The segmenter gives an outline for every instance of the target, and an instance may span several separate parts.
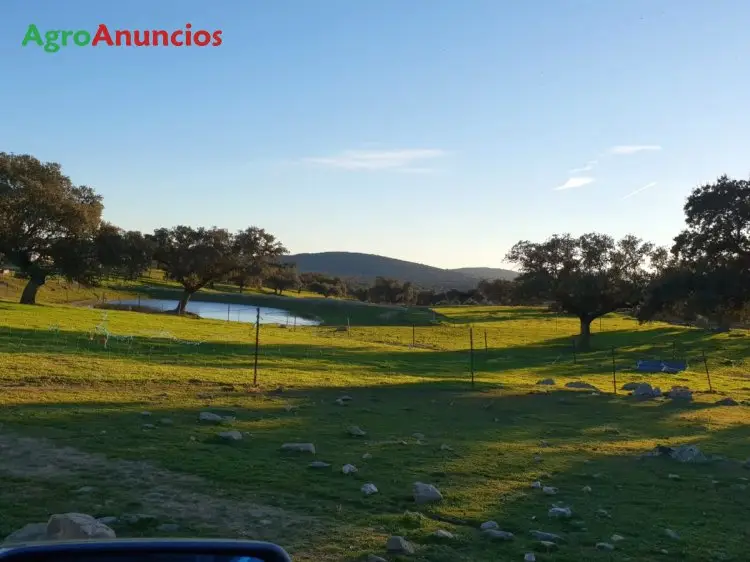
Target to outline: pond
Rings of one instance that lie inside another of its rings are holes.
[[[191,300],[188,304],[186,310],[203,318],[253,323],[255,323],[258,306]],[[260,306],[260,324],[284,324],[302,326],[311,326],[318,325],[320,321],[298,317],[285,310]],[[165,311],[174,310],[178,304],[178,300],[160,299],[124,299],[109,302],[121,306],[137,306]]]

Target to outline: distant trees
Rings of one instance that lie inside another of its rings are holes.
[[[555,301],[563,311],[578,317],[580,321],[579,347],[586,350],[590,344],[590,325],[594,319],[623,307],[635,307],[642,300],[646,287],[654,275],[651,265],[651,256],[662,257],[664,252],[654,254],[655,248],[653,244],[645,242],[634,236],[627,236],[618,241],[607,235],[592,233],[577,237],[567,235],[556,235],[541,243],[522,241],[513,246],[505,259],[520,266],[521,274],[518,279],[520,293],[528,297],[534,296]]]
[[[300,292],[303,289],[327,297],[341,297],[346,296],[348,292],[346,284],[341,278],[319,273],[306,272],[299,275],[300,283],[299,288]]]
[[[44,163],[29,155],[17,155],[0,152],[0,252],[7,262],[17,267],[28,280],[21,297],[22,304],[35,304],[37,292],[50,276],[56,275],[85,282],[93,281],[97,276],[96,261],[93,241],[98,229],[103,207],[100,196],[87,186],[77,186],[63,173],[59,164],[50,162]]]
[[[280,264],[282,265],[273,266],[270,271],[264,282],[265,285],[273,290],[275,294],[282,295],[284,291],[290,291],[296,289],[300,284],[299,276],[295,265],[291,264]]]

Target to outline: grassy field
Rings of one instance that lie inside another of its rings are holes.
[[[696,443],[706,452],[743,460],[750,455],[749,408],[714,405],[725,394],[741,402],[750,399],[749,343],[744,332],[720,335],[660,324],[640,326],[630,318],[613,315],[593,324],[595,352],[576,356],[570,346],[578,321],[531,308],[463,307],[437,309],[434,318],[424,310],[382,318],[382,308],[299,300],[302,306],[337,306],[318,310],[332,324],[349,315],[352,328],[346,333],[332,327],[292,328],[261,326],[257,387],[253,387],[254,331],[246,324],[59,306],[27,307],[0,301],[0,473],[0,535],[65,510],[122,518],[114,527],[120,536],[190,535],[261,538],[281,543],[299,560],[359,560],[372,553],[395,560],[383,550],[388,535],[403,535],[417,546],[411,560],[522,560],[524,552],[537,549],[537,560],[744,560],[750,529],[744,521],[750,505],[746,470],[738,463],[695,465],[638,457],[658,444]],[[694,402],[680,405],[667,400],[636,403],[616,386],[643,379],[663,387],[684,383],[697,391]],[[637,358],[688,358],[689,370],[679,375],[644,375],[633,370]],[[426,507],[416,506],[410,495],[413,481],[429,482],[441,489],[445,501]],[[512,542],[493,542],[476,529],[486,519],[517,535]],[[532,529],[558,533],[566,540],[549,553],[529,533]],[[198,424],[197,415],[204,410],[236,417],[225,428]],[[284,442],[314,442],[317,455],[291,454],[278,450]],[[574,518],[564,521],[547,518],[552,502],[572,507]],[[242,442],[222,443],[215,435],[226,428],[245,432]],[[565,382],[582,380],[596,385],[602,393],[564,389]],[[535,479],[560,490],[553,498],[529,487]],[[595,549],[598,542],[611,542],[613,533],[624,537],[611,553]],[[365,498],[359,487],[374,482],[380,493]],[[454,539],[438,539],[431,534],[439,528],[452,532]],[[309,469],[313,459],[332,463],[331,469]],[[347,435],[352,424],[368,432],[363,438]],[[536,386],[537,379],[554,377],[555,387]],[[357,474],[340,473],[346,462],[358,466]],[[126,521],[127,514],[148,514],[136,523]],[[666,528],[679,532],[680,541],[665,536]],[[177,531],[158,528],[166,522],[180,525]],[[344,394],[353,399],[341,406],[336,400]],[[707,366],[715,393],[708,393]],[[470,336],[476,350],[471,361]]]

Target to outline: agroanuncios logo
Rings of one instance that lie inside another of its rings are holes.
[[[23,47],[33,44],[43,48],[44,52],[53,53],[57,52],[63,47],[71,46],[84,47],[90,46],[145,47],[204,47],[209,46],[216,47],[222,44],[222,31],[192,30],[192,24],[187,23],[184,29],[170,31],[164,30],[129,30],[117,29],[111,32],[106,24],[100,24],[94,33],[84,30],[51,30],[41,33],[37,26],[33,24],[29,25],[22,42]]]

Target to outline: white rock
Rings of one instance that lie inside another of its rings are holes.
[[[669,475],[668,473],[668,479],[673,480],[681,480],[681,476],[677,474],[670,473]]]
[[[425,439],[425,435],[421,433],[416,432],[412,434],[412,437],[418,440],[423,440]]]
[[[558,491],[557,487],[545,486],[542,489],[543,493],[547,495],[556,495]]]
[[[105,524],[105,525],[110,526],[117,523],[118,522],[118,518],[114,516],[104,516],[106,517],[101,517],[97,519],[99,522]]]
[[[346,405],[346,401],[345,401],[340,398],[335,400],[336,404],[342,406]]]
[[[294,451],[315,454],[316,450],[314,444],[310,443],[286,443],[281,446],[281,450],[290,451]]]
[[[567,388],[580,389],[584,389],[597,391],[598,389],[594,386],[589,383],[582,381],[571,381],[573,382],[566,383],[565,386]]]
[[[218,436],[220,438],[227,441],[239,441],[243,439],[242,433],[236,430],[231,430],[233,431],[228,431],[219,433]]]
[[[366,560],[366,562],[388,562],[384,558],[377,556],[373,554],[369,554]]]
[[[671,529],[665,529],[665,535],[674,540],[680,540],[680,537],[678,533]]]
[[[586,493],[590,493],[592,492],[592,488],[589,486],[587,485],[582,488],[582,492]]]
[[[596,544],[596,549],[598,550],[609,551],[613,551],[616,547],[612,544],[604,542],[600,542]]]
[[[41,541],[46,540],[47,536],[47,523],[30,523],[8,535],[5,539],[3,544],[16,544]]]
[[[325,468],[329,468],[331,465],[328,463],[321,461],[314,461],[307,465],[311,468],[320,469]]]
[[[446,444],[442,444],[440,448],[441,450],[446,451],[451,451],[453,450],[452,447]]]
[[[536,558],[534,553],[532,552],[528,552],[524,554],[524,562],[536,562]]]
[[[495,529],[499,529],[499,524],[495,521],[486,521],[480,525],[480,530],[484,531],[486,530]]]
[[[482,532],[493,539],[506,541],[514,539],[514,534],[510,532],[494,529],[489,529]]]
[[[534,457],[534,461],[538,463],[543,461],[543,457],[540,455],[535,455]]]
[[[611,518],[611,516],[607,510],[603,509],[599,509],[596,511],[596,515],[600,517],[607,518]]]
[[[170,418],[162,418],[159,420],[159,424],[167,426],[170,426],[174,424],[173,420]]]
[[[149,423],[145,423],[147,424],[142,424],[142,428],[146,430],[156,429],[156,425]]]
[[[357,467],[351,464],[347,464],[342,467],[342,470],[343,474],[347,474],[356,473],[357,471]]]
[[[364,453],[362,457],[363,460],[369,460],[373,458],[372,454],[368,453]]]
[[[552,507],[548,512],[548,517],[561,518],[568,518],[572,517],[572,510],[568,507]]]
[[[414,554],[414,547],[404,537],[400,536],[391,536],[387,541],[386,548],[388,552],[396,554]]]
[[[433,533],[433,536],[438,537],[436,538],[453,539],[454,535],[448,531],[441,529],[439,529]]]
[[[347,395],[343,395],[337,400],[340,400],[344,402],[352,401],[353,399],[352,397]]]
[[[420,482],[415,482],[413,486],[413,496],[416,503],[421,504],[437,502],[441,501],[443,497],[440,491],[433,485]]]
[[[538,530],[533,530],[529,532],[533,537],[540,541],[557,542],[563,539],[558,535],[551,533]]]
[[[76,492],[74,493],[81,494],[94,492],[96,488],[92,486],[84,486],[74,491]]]
[[[200,412],[199,417],[199,421],[208,423],[219,424],[223,422],[224,418],[217,414],[211,412],[203,411],[205,412]]]
[[[534,481],[533,483],[532,481],[531,488],[534,489],[542,489],[542,485],[540,481]]]
[[[111,528],[89,515],[78,513],[66,513],[64,514],[55,514],[51,516],[47,524],[47,538],[51,540],[103,539],[109,539],[116,538],[116,534]]]
[[[361,437],[359,436],[365,436],[366,434],[367,433],[358,426],[350,426],[347,431],[349,435]]]
[[[361,491],[366,495],[371,495],[377,493],[378,491],[377,487],[374,484],[370,483],[366,483],[361,487]]]
[[[148,411],[142,411],[141,414],[141,416],[145,417],[149,417],[152,416],[152,413]]]
[[[614,534],[610,537],[612,542],[619,542],[625,539],[626,538],[621,535],[617,534]]]

